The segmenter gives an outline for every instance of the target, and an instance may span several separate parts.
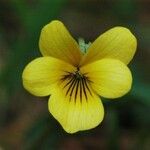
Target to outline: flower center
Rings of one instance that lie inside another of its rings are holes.
[[[76,101],[78,99],[80,99],[81,102],[84,97],[87,101],[89,93],[92,97],[91,87],[90,86],[90,82],[91,82],[87,76],[86,72],[85,74],[81,73],[80,68],[76,68],[78,69],[76,71],[72,73],[73,72],[67,72],[67,74],[62,77],[64,78],[61,78],[61,80],[64,84],[63,83],[63,88],[65,91],[65,95],[70,97],[70,100],[72,100],[72,99]]]
[[[80,69],[78,68],[76,69],[78,70],[73,73],[75,77],[79,80],[81,80],[83,77],[84,79],[84,77],[80,71]]]

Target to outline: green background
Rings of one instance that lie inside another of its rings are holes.
[[[9,150],[83,150],[150,150],[150,44],[150,0],[0,0],[0,149]],[[35,58],[41,56],[38,46],[39,35],[42,27],[53,19],[59,19],[64,23],[75,38],[83,37],[86,41],[94,41],[97,36],[114,26],[124,26],[130,29],[137,38],[138,46],[136,54],[129,66],[131,69],[133,76],[133,86],[131,91],[123,97],[116,100],[111,100],[103,99],[105,110],[105,118],[101,125],[92,130],[81,132],[71,135],[66,133],[59,124],[49,113],[47,107],[47,101],[48,97],[42,98],[34,97],[24,90],[22,86],[21,74],[26,64]]]

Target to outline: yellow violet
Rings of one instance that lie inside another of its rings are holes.
[[[64,26],[62,22],[55,20],[44,26],[41,32],[39,43],[40,50],[43,56],[31,61],[25,68],[22,75],[24,88],[36,96],[50,96],[48,103],[48,108],[50,112],[54,117],[62,126],[67,133],[74,133],[78,131],[87,130],[95,127],[100,124],[104,116],[104,109],[101,101],[100,96],[107,98],[117,98],[122,96],[128,92],[131,88],[132,82],[132,75],[127,65],[131,60],[135,53],[137,44],[136,39],[132,33],[127,28],[121,27],[114,27],[101,35],[90,45],[85,54],[81,53],[79,46]]]

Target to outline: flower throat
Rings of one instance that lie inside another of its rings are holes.
[[[70,100],[74,100],[76,101],[78,95],[80,99],[81,102],[84,96],[87,101],[88,99],[88,97],[89,93],[92,97],[92,95],[90,87],[90,82],[91,82],[87,76],[87,74],[86,73],[82,74],[80,70],[81,69],[77,67],[77,70],[74,72],[67,72],[67,74],[63,76],[64,77],[60,80],[63,82],[65,82],[65,83],[63,87],[64,90],[65,88],[65,95],[70,97]]]

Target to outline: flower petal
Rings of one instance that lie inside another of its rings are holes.
[[[25,68],[23,72],[22,79],[23,77],[23,84],[26,90],[27,90],[32,94],[38,96],[45,96],[50,95],[51,91],[51,89],[53,86],[53,84],[60,80],[60,79],[65,73],[65,72],[62,68],[66,67],[68,71],[73,71],[74,69],[74,67],[63,61],[59,60],[55,58],[49,57],[42,57],[38,58],[29,63]]]
[[[91,85],[94,91],[100,95],[107,98],[117,98],[122,96],[128,92],[130,90],[132,82],[132,76],[130,71],[126,65],[122,62],[118,60],[112,59],[101,59],[103,60],[96,61],[81,68],[81,71],[88,74],[87,75],[88,77],[91,82]]]
[[[76,66],[78,65],[81,59],[82,55],[79,49],[79,47],[77,43],[69,33],[65,27],[62,22],[58,21],[53,21],[51,22],[45,26],[43,28],[41,32],[39,43],[40,50],[44,57],[45,56],[51,56],[57,58],[58,58],[72,64]]]
[[[98,37],[89,48],[87,53],[84,57],[81,63],[81,65],[87,64],[103,58],[109,58],[118,59],[126,64],[128,64],[132,59],[135,53],[137,45],[137,42],[135,37],[127,28],[121,27],[114,27]]]
[[[79,97],[81,96],[78,91],[77,98],[75,99],[70,97],[63,94],[62,90],[55,88],[55,90],[51,96],[48,103],[49,110],[50,112],[54,117],[62,126],[66,132],[70,133],[74,133],[79,131],[86,130],[93,128],[100,124],[103,119],[104,115],[104,109],[102,103],[100,99],[97,94],[92,93],[92,95],[88,94],[88,91],[87,94],[88,98],[86,99],[83,95],[82,100]]]

